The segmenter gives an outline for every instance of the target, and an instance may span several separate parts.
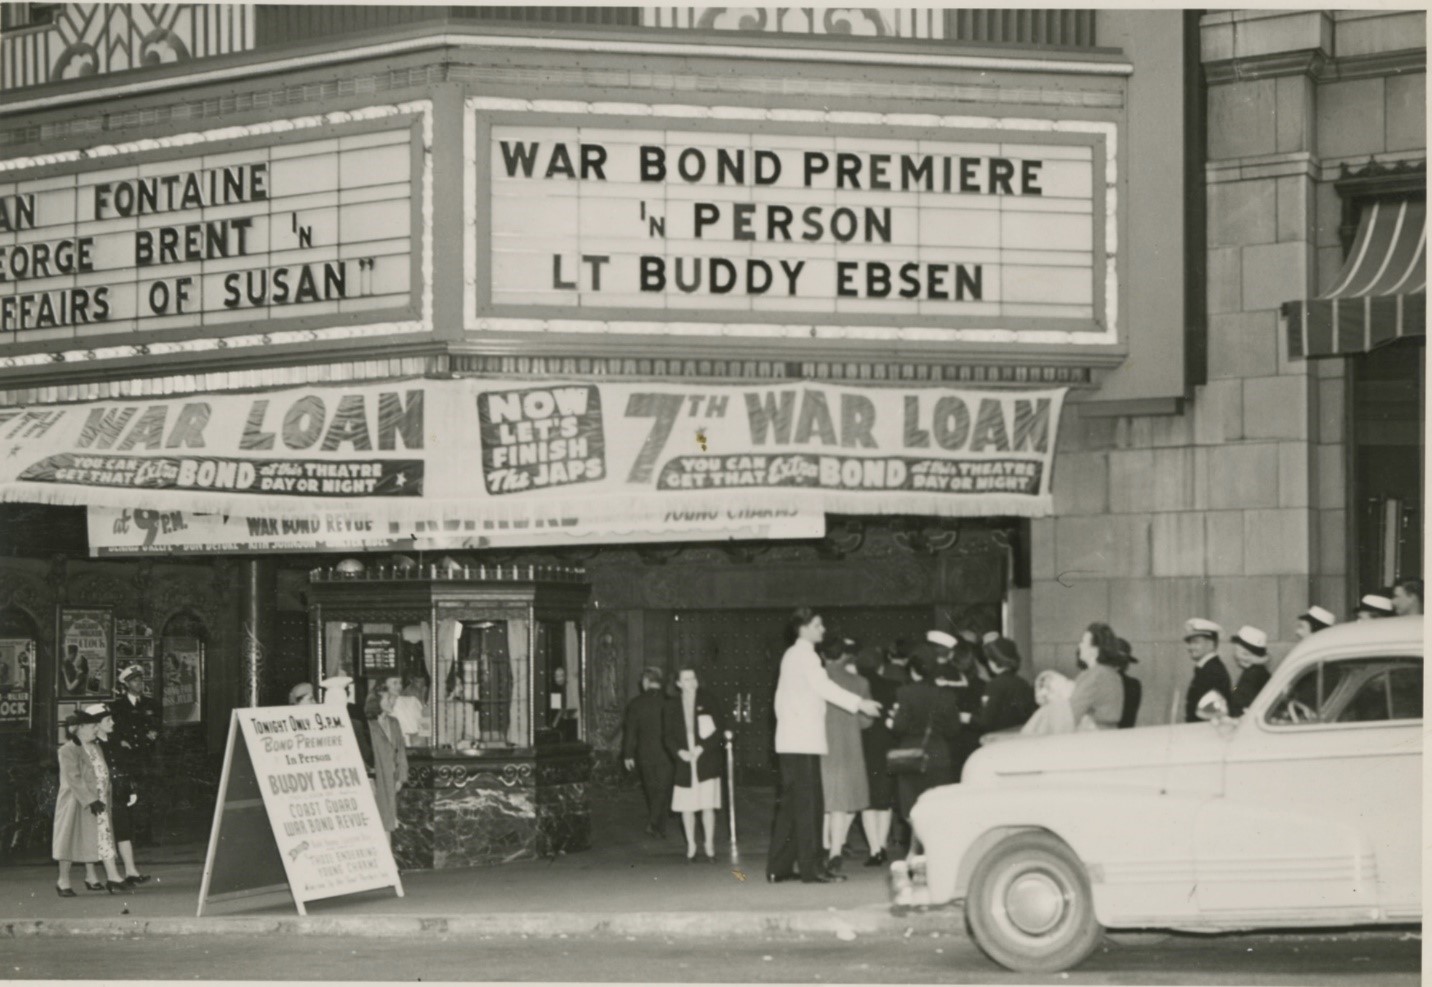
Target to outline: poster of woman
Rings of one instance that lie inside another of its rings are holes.
[[[109,698],[113,693],[112,628],[111,610],[100,608],[66,609],[59,612],[59,629],[60,655],[57,664],[57,699]]]
[[[200,722],[202,718],[201,689],[203,644],[199,639],[187,637],[164,637],[162,661],[163,687],[162,692],[163,722],[166,726]]]

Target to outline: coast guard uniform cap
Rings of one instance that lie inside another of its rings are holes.
[[[1392,603],[1388,598],[1377,594],[1369,594],[1362,597],[1358,609],[1389,615],[1393,614],[1394,610]]]
[[[952,648],[956,646],[957,642],[956,638],[948,633],[936,630],[927,631],[926,638],[927,642],[946,648]]]
[[[1321,624],[1325,627],[1334,625],[1336,622],[1336,618],[1329,610],[1316,605],[1312,605],[1302,614],[1300,614],[1300,619],[1307,619],[1311,623]]]
[[[1205,636],[1216,639],[1222,632],[1221,626],[1213,621],[1202,618],[1192,618],[1185,623],[1184,634],[1185,641],[1198,636]]]

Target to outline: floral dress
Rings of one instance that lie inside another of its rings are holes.
[[[109,812],[107,808],[97,816],[98,832],[98,851],[101,860],[114,859],[117,854]],[[109,788],[109,771],[102,752],[96,745],[82,745],[93,766],[101,792]]]

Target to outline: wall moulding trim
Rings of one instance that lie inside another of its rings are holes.
[[[35,404],[53,404],[100,400],[177,396],[189,394],[256,390],[295,385],[390,379],[446,374],[449,369],[448,357],[443,354],[304,365],[176,374],[164,374],[56,384],[37,383],[29,386],[12,386],[0,391],[0,407],[22,407]]]
[[[696,90],[714,93],[742,93],[788,97],[809,96],[999,104],[1013,104],[1088,109],[1122,109],[1126,103],[1122,89],[1086,89],[956,83],[911,83],[864,79],[831,79],[779,77],[751,74],[711,76],[681,73],[586,68],[499,66],[458,63],[450,66],[448,77],[452,80],[531,92],[540,87],[620,88],[661,92],[668,99],[673,92]]]
[[[1206,181],[1210,184],[1220,184],[1245,180],[1285,177],[1302,177],[1317,179],[1320,166],[1310,153],[1300,151],[1207,163],[1205,170]]]
[[[783,359],[738,357],[714,358],[676,357],[538,356],[455,354],[452,358],[452,372],[460,374],[547,378],[568,376],[643,379],[806,380],[810,379],[899,384],[914,382],[1091,386],[1093,370],[1087,365],[892,361],[853,358]]]
[[[1425,47],[1338,58],[1331,58],[1321,49],[1282,52],[1205,62],[1203,67],[1207,84],[1216,85],[1274,77],[1308,75],[1318,84],[1427,71],[1427,52]]]
[[[689,58],[720,58],[763,62],[820,63],[1128,77],[1133,71],[1132,64],[1122,59],[1049,58],[937,52],[929,50],[905,51],[714,42],[708,40],[678,41],[618,38],[592,33],[580,38],[533,35],[467,33],[449,30],[337,50],[310,50],[294,56],[255,59],[252,52],[237,58],[242,62],[124,83],[112,79],[80,90],[0,101],[0,116],[60,107],[102,98],[113,98],[216,83],[229,83],[250,76],[392,56],[435,47],[474,48],[496,50]]]

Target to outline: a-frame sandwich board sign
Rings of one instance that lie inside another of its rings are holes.
[[[403,897],[403,889],[386,831],[383,827],[346,707],[306,705],[233,710],[198,902],[199,917],[209,902],[289,890],[300,915],[305,915],[307,901],[387,887]]]

